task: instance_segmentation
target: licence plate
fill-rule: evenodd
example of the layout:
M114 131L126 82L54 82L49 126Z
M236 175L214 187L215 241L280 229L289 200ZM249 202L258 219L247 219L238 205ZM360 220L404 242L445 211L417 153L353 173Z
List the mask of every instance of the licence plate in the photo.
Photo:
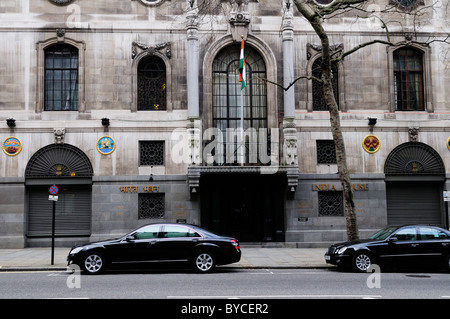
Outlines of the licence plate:
M332 258L328 255L325 255L325 260L329 260Z

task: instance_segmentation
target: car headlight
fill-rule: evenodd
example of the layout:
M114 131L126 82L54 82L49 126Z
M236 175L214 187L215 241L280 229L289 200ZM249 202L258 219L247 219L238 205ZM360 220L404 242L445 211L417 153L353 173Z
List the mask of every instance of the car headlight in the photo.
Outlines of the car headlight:
M346 251L347 247L344 247L340 248L337 252L337 254L342 254Z
M82 249L83 251L83 247L75 247L77 248L73 248L70 252L70 254L75 254L81 251Z

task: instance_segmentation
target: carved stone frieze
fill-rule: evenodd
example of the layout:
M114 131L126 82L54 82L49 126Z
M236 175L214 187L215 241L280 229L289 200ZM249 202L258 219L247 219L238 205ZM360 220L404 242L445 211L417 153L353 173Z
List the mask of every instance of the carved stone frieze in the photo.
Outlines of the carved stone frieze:
M317 44L307 43L307 59L309 60L315 55L322 52L322 46L319 44ZM343 43L335 43L337 44L330 45L330 52L333 53L344 50L344 47Z
M138 53L138 49L143 50L141 51L146 51L149 53L153 53L165 49L165 54L167 58L171 59L171 43L169 42L158 44L154 46L150 46L145 44L146 43L138 42L132 42L132 58L134 59Z

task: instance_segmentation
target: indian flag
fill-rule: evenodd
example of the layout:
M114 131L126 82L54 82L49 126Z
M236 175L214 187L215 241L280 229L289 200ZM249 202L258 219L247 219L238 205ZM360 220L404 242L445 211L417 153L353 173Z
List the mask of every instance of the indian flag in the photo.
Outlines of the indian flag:
M244 48L244 40L242 40L241 43L240 57L239 66L239 80L241 83L241 90L243 90L245 88L246 84L246 69L245 65Z

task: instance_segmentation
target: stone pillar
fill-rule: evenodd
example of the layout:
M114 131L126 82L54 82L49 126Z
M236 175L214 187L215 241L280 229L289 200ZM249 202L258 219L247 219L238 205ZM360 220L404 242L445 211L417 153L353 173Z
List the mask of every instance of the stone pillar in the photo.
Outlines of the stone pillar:
M201 132L202 126L199 117L199 52L198 29L198 9L196 0L187 0L187 17L186 21L187 31L187 79L188 121L187 126L189 158L189 165L201 165Z
M188 118L193 119L199 119L199 58L198 23L198 9L196 0L187 0L187 17L186 21L187 31L187 78Z
M283 0L283 14L284 12L282 30L283 52L283 86L286 87L292 83L295 78L294 59L294 43L293 20L293 15L292 0ZM285 118L295 118L295 91L293 85L290 89L284 92L284 114Z
M291 86L288 90L284 92L284 115L283 126L284 142L283 146L284 164L289 165L298 166L297 145L297 134L295 120L295 93L294 86ZM293 6L292 0L283 0L283 24L282 29L283 51L283 86L286 87L290 85L295 78L294 57Z

